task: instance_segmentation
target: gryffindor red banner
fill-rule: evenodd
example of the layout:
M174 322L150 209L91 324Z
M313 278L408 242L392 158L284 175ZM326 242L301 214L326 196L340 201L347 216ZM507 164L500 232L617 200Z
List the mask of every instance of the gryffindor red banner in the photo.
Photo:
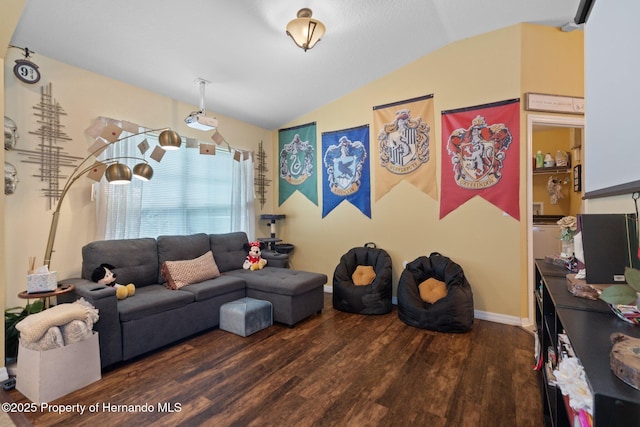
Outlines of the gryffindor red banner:
M492 203L515 219L519 220L519 122L520 104L518 99L442 112L442 165L440 218L444 217L474 196L479 196Z

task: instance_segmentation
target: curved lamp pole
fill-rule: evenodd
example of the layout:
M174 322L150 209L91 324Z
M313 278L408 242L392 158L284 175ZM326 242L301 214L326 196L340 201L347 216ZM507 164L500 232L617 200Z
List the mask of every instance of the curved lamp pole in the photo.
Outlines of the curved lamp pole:
M129 135L125 137L109 143L93 151L76 167L67 180L60 194L56 207L54 211L44 256L44 264L49 268L57 229L61 206L64 199L67 193L74 183L81 177L95 168L95 164L81 169L86 162L108 146L129 138L131 137L158 131L162 131L158 138L161 146L166 149L176 149L180 147L181 143L181 138L178 133L168 128L162 128L158 129L153 129ZM100 162L104 165L110 165L118 163L118 160L132 157L121 156L105 160L106 161Z

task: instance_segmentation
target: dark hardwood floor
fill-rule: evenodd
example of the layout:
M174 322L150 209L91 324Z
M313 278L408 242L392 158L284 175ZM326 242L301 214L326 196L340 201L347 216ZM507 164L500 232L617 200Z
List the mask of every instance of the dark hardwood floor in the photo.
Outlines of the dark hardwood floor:
M70 412L60 414L45 410L24 414L36 426L63 424L95 426L108 425L309 426L543 426L543 418L537 374L533 369L533 336L521 328L476 320L472 332L464 334L446 334L417 329L406 325L398 319L397 310L382 316L366 316L343 313L332 308L331 294L325 294L325 308L321 314L312 317L291 328L278 324L245 338L216 329L105 372L100 381L50 403L62 405L85 405L85 414L79 415L77 408L69 408ZM29 402L14 389L9 395L16 402Z

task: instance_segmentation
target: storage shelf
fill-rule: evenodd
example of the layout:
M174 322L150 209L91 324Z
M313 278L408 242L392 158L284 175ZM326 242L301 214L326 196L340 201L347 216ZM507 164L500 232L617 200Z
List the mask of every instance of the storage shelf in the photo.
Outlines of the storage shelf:
M571 167L569 164L568 166L554 167L550 167L536 168L533 170L533 174L537 174L541 175L546 174L571 173Z
M584 369L588 384L594 397L593 408L594 427L613 425L618 426L637 426L637 421L640 417L640 392L624 383L611 372L609 365L609 357L611 349L610 335L614 332L620 332L640 339L640 328L626 323L615 316L603 301L594 301L573 296L567 289L566 282L567 270L559 266L550 265L543 260L535 260L535 283L543 285L534 291L537 308L535 313L538 339L541 346L542 357L545 364L548 359L549 347L555 350L559 361L561 356L558 344L558 333L565 333L572 348ZM568 426L572 425L560 388L548 384L546 365L540 369L540 376L543 405L545 419L550 426Z

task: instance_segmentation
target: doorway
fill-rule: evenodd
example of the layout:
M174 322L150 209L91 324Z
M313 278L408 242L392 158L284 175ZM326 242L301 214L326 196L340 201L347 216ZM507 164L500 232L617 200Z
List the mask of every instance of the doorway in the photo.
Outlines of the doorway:
M533 243L534 227L534 215L548 216L545 213L552 213L560 216L572 214L582 211L582 188L574 192L574 184L580 184L585 171L580 168L581 176L577 178L574 174L574 166L583 165L584 153L584 117L575 117L536 115L529 114L527 120L527 159L531 159L527 163L527 264L527 275L528 327L534 326L535 301L534 294L534 247ZM533 160L536 154L534 150L536 134L540 131L546 131L556 129L573 129L576 142L569 147L571 151L571 165L567 171L558 170L557 179L563 183L574 200L567 205L560 207L555 206L551 209L544 209L545 203L540 200L534 200L534 173L535 167ZM554 175L549 175L549 178L554 179ZM554 215L549 215L550 219Z

